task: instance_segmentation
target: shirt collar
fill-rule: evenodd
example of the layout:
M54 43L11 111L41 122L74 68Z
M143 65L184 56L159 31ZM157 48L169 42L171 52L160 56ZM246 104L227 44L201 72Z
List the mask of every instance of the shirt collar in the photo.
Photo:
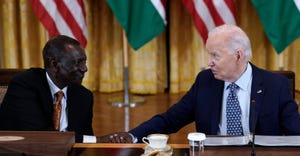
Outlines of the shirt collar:
M239 78L239 79L234 82L235 84L239 86L239 88L243 90L247 90L247 88L248 84L251 79L252 75L252 68L249 62L248 61L246 70ZM225 82L225 88L227 88L230 83L231 85L231 82Z
M47 72L46 73L47 81L49 85L52 97L54 98L55 93L56 93L61 90L62 92L63 90L64 96L65 98L67 94L66 95L67 91L67 86L62 89L62 90L55 85L51 79Z

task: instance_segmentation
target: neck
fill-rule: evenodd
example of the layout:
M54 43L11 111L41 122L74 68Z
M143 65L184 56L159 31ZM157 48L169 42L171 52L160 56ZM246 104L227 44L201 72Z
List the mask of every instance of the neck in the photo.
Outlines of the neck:
M248 63L243 64L242 67L241 65L239 69L237 69L236 76L234 80L233 80L229 82L234 82L238 80L241 76L247 69L247 67Z
M62 89L67 85L65 85L58 80L56 75L54 75L56 74L48 70L45 71L48 73L48 74L51 80L58 88Z

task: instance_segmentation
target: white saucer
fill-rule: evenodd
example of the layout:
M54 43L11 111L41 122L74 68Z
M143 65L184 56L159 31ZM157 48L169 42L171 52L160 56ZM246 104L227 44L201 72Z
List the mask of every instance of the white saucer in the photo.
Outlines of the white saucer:
M21 136L0 136L0 141L15 141L22 140L25 138Z
M173 150L171 147L171 146L168 145L164 148L153 148L148 145L147 145L144 150L146 151L144 152L145 154L155 151L166 152L164 153L171 154L172 156Z

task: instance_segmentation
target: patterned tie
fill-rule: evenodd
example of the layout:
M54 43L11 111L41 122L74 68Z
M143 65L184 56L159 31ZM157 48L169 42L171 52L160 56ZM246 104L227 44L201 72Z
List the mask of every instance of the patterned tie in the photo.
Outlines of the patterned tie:
M242 129L241 118L241 108L240 108L238 99L237 95L237 91L239 88L235 83L231 83L228 87L230 90L229 94L227 98L226 110L227 124L227 134L230 135L242 135L243 131Z
M54 104L53 120L54 129L58 131L60 130L60 120L62 109L62 98L64 94L62 91L58 91L55 95L56 96L56 100Z

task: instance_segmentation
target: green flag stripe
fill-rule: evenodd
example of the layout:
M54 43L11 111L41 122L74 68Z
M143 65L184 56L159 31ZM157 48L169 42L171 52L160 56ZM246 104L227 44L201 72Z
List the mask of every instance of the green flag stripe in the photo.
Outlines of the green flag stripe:
M268 38L274 47L277 53L279 54L290 44L296 39L300 36L300 13L293 0L251 0L258 13L263 25L265 31Z
M132 48L136 50L145 44L163 31L165 26L162 18L156 9L150 1L151 0L137 0L139 1L133 0L107 0L107 2L111 8L117 19L124 29L129 42Z

